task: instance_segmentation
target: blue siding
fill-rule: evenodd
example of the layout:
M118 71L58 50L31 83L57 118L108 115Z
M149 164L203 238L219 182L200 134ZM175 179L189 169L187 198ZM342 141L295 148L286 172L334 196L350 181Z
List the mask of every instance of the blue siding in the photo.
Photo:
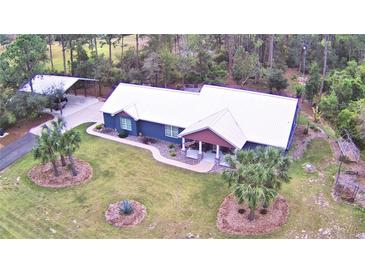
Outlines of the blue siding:
M260 144L248 141L247 141L243 147L242 149L245 150L251 150L249 149L253 150L257 148L258 147L267 147L267 145Z
M132 130L129 134L137 136L141 133L145 136L170 142L181 144L181 138L173 138L165 136L165 125L157 123L141 120L135 121L132 117L128 117L131 119ZM104 121L105 127L116 129L119 133L121 131L120 122L120 115L111 116L110 114L104 113ZM183 131L183 128L179 128L179 133Z
M293 118L293 121L290 134L289 136L288 143L286 149L287 152L289 150L293 140L295 132L296 126L297 117L299 110L299 100L298 98L295 114Z
M115 122L115 127L118 132L122 131L120 120L122 118L127 118L131 120L131 124L132 130L130 131L129 132L130 135L137 135L137 125L135 120L131 117L122 116L118 115L116 115L114 116Z
M115 124L114 117L107 113L103 113L104 123L105 127L108 128L115 128Z
M139 132L141 132L143 136L145 136L157 139L163 140L174 143L181 143L181 138L173 138L165 136L165 125L163 124L155 123L142 120L139 120L138 123ZM179 133L184 130L182 129L184 128L179 128Z
M104 123L105 127L110 128L116 129L119 133L122 130L120 124L120 120L121 116L119 115L111 116L110 114L104 113L103 112L104 119ZM136 121L131 117L122 116L125 118L129 118L131 121L132 130L130 131L129 132L130 135L137 135L138 130Z

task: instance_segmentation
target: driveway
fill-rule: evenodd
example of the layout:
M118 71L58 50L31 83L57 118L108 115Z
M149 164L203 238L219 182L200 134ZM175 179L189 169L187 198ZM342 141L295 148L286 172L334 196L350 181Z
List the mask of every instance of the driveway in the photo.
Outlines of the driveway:
M104 102L99 102L96 98L70 95L67 94L68 102L62 113L62 117L66 123L66 128L70 129L87 122L102 122L103 118L102 113L99 111ZM36 135L40 135L43 123L42 125L41 125L31 129L28 134L14 142L0 149L0 171L8 166L27 153L31 151L35 144ZM52 113L56 118L61 116L60 111L49 112L47 109L45 112ZM43 124L45 124L50 125L51 120Z
M28 133L21 138L10 144L0 149L0 171L4 169L18 159L27 153L31 151L34 145L35 145L36 137L34 134L28 132Z
M103 102L98 101L96 98L92 97L77 96L71 95L67 95L68 101L66 106L62 112L62 118L65 120L67 129L71 129L81 124L88 122L98 122L102 123L103 119L102 113L99 111L103 104ZM39 135L43 126L41 125L30 130L31 133ZM60 111L56 111L50 112L48 109L46 112L53 114L56 118L61 116ZM51 121L44 124L50 125Z

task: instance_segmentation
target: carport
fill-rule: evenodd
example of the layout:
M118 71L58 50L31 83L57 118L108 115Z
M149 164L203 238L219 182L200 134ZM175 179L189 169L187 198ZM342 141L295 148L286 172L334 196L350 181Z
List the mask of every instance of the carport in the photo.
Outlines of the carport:
M45 95L49 94L52 89L58 89L62 91L67 94L74 94L75 96L80 95L87 96L100 97L100 90L99 81L95 79L87 78L74 77L70 76L50 75L37 75L32 78L31 83L29 82L22 86L19 91L27 92L31 92L31 84L33 88L33 92L38 94Z

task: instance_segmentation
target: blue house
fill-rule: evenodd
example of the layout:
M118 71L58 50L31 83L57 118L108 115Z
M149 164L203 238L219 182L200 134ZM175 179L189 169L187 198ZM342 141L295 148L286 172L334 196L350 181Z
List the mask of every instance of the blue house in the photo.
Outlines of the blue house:
M192 92L128 84L120 83L101 108L104 118L105 127L112 128L118 131L125 130L131 135L144 136L167 141L172 143L181 144L181 149L185 151L188 144L196 143L198 147L198 156L203 157L202 145L210 144L218 159L222 148L231 149L240 149L251 148L259 145L272 146L288 150L293 138L299 106L298 99L256 92L208 85L204 85L200 92Z

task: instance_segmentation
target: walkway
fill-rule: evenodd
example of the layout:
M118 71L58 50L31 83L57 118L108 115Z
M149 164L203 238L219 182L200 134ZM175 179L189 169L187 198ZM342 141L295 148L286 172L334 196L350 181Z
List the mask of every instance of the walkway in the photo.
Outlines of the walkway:
M35 143L36 137L35 135L31 133L27 133L26 135L12 143L0 149L0 171L4 169L27 153L31 151Z
M215 164L214 162L201 160L198 164L192 165L184 163L174 160L163 157L160 152L156 147L126 139L123 139L118 137L112 136L94 131L96 124L95 124L87 128L86 132L91 135L92 135L117 142L149 150L152 152L154 159L162 163L174 166L192 171L201 173L205 173L209 172L213 168Z

